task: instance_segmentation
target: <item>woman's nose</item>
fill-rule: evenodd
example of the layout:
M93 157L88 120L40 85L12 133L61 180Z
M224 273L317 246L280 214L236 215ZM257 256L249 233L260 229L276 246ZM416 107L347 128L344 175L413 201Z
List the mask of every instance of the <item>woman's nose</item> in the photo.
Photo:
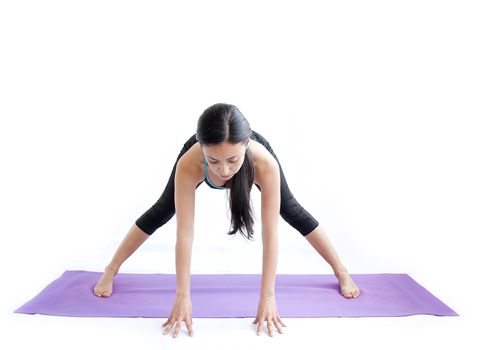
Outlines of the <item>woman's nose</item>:
M221 167L219 171L221 175L225 177L226 176L230 175L230 171L229 167L225 166L223 167Z

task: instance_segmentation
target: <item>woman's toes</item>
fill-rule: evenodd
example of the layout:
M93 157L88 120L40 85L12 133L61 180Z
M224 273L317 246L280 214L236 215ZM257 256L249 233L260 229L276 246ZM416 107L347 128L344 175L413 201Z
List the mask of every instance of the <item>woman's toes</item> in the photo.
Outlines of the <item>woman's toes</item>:
M354 289L354 290L346 287L341 289L341 293L344 297L349 299L354 298L356 298L360 294L359 290Z

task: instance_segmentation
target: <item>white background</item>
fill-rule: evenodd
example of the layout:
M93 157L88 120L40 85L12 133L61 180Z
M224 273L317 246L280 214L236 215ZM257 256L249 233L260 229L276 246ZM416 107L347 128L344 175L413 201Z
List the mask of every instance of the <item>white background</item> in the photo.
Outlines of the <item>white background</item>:
M473 328L479 313L478 237L481 233L480 97L481 93L480 7L476 1L204 1L95 1L2 1L0 7L0 172L1 264L1 342L17 348L38 347L82 349L140 346L145 349L203 346L243 349L249 346L293 347L305 340L317 348L404 349L408 346L451 347L477 343ZM176 158L186 140L195 132L197 119L205 108L217 102L236 104L254 129L266 137L278 156L290 188L300 203L320 221L350 273L406 273L459 313L461 317L416 316L393 318L354 318L284 319L288 326L283 335L256 337L251 319L194 319L194 338L188 338L184 328L178 340L161 334L163 319L76 318L13 314L13 310L32 298L65 270L102 271L133 222L158 199L166 184ZM256 212L256 242L226 235L228 224L226 193L201 184L196 193L196 229L191 273L261 273L260 198L257 187L251 192ZM174 273L175 217L158 231L121 267L121 272L150 273ZM329 267L299 233L280 218L278 273L332 273Z

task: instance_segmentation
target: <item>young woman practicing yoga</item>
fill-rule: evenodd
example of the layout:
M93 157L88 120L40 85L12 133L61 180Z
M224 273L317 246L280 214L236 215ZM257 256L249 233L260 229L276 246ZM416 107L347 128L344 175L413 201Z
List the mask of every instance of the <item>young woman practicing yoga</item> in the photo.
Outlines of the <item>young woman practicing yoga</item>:
M156 230L167 222L176 214L177 226L176 253L176 298L169 318L163 325L166 335L175 324L173 336L178 336L182 322L185 322L189 335L193 335L192 322L192 308L190 296L190 268L194 229L195 189L203 182L214 189L228 189L231 214L231 235L238 231L249 240L253 238L253 220L250 202L250 194L253 183L261 192L261 208L263 255L262 280L257 315L253 323L258 325L256 334L260 334L264 320L267 324L267 333L272 336L273 325L282 334L281 326L285 326L278 313L275 300L275 279L278 251L278 221L279 215L302 235L330 265L339 282L341 294L346 298L357 297L361 292L349 275L317 220L298 203L288 188L281 166L272 148L263 136L251 129L247 120L236 106L218 103L206 109L199 118L196 133L187 140L178 156L165 189L158 201L138 218L121 243L93 291L96 296L107 297L112 294L114 278L123 262Z

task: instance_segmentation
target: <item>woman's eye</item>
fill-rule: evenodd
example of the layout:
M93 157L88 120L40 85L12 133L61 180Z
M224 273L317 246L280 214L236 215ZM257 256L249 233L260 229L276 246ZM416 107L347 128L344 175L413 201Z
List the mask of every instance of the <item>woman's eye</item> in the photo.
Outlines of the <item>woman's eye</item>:
M217 161L213 161L211 160L209 161L213 164L217 164ZM238 160L239 159L232 161L228 161L231 163L236 163Z

